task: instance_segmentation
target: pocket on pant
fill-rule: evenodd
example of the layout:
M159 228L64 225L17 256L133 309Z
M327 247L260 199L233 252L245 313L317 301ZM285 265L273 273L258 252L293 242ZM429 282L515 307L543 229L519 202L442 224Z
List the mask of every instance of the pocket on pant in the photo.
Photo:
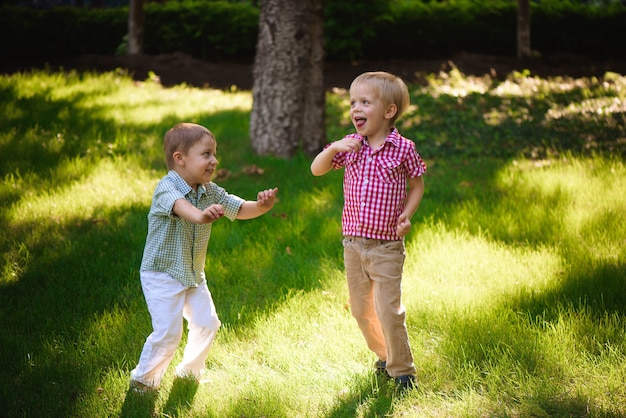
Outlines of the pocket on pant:
M404 244L402 240L391 240L387 241L384 241L382 245L387 251L393 252L404 255L405 253L405 248Z

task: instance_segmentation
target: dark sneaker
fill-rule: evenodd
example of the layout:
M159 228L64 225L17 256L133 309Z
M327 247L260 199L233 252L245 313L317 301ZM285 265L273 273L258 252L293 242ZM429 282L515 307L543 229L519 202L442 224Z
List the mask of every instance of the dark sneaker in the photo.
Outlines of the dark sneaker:
M377 360L374 365L375 367L375 373L379 375L387 376L388 378L388 373L386 369L386 361L382 360Z
M412 389L417 388L417 384L415 380L415 376L413 375L402 375L394 378L395 383L402 389Z

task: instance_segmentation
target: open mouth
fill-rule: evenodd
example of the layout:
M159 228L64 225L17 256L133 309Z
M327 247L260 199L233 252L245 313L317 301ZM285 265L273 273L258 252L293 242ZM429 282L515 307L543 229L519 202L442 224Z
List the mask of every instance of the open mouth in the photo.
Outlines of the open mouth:
M355 127L359 128L363 126L366 122L367 119L362 117L355 117L354 119L354 123Z

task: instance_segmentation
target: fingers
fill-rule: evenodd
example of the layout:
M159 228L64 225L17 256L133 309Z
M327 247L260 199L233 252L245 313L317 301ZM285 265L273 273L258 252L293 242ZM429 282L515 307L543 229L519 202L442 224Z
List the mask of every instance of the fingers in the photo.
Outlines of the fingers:
M273 189L269 189L261 191L258 193L257 200L262 202L266 201L275 197L278 191L278 187Z
M346 141L346 151L353 152L358 152L362 146L362 142L360 140L353 138L347 138Z
M353 142L351 145L351 152L357 152L361 149L362 143L360 140L353 140Z
M412 225L410 221L405 214L401 214L398 219L397 228L397 233L399 237L402 237L406 235L410 230Z
M206 208L204 211L205 216L207 216L211 221L216 220L224 216L224 209L221 205L217 204L215 204Z
M339 152L358 152L360 149L362 144L361 140L354 138L345 138L341 140L336 142L335 141L336 146L335 150Z

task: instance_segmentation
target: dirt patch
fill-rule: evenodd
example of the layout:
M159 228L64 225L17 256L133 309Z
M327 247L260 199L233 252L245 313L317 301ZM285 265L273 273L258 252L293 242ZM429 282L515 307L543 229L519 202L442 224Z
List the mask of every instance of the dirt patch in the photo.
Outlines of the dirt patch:
M481 75L488 74L500 79L504 78L513 71L530 70L532 74L544 77L553 76L569 76L573 77L594 76L602 76L607 70L626 75L626 60L600 60L565 54L547 56L530 63L523 64L513 56L495 56L464 53L447 58L408 60L339 62L326 63L324 76L326 88L339 87L347 88L354 77L364 71L383 70L393 72L408 82L422 84L427 74L450 70L453 66L466 75ZM206 62L182 53L174 53L155 56L142 55L138 56L115 56L87 55L69 60L53 67L86 71L111 71L119 68L128 71L135 80L146 80L151 72L159 77L162 85L169 86L185 83L192 86L228 89L235 85L238 89L248 90L252 89L252 63L218 62Z

